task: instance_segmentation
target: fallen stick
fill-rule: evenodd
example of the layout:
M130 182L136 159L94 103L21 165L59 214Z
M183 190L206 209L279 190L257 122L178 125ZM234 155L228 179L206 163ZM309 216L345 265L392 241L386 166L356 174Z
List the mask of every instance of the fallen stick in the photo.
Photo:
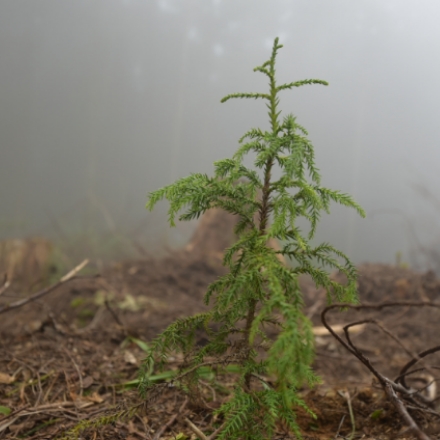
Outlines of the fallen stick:
M17 301L11 304L8 304L0 308L0 314L8 311L14 309L21 307L26 304L34 301L40 298L59 287L61 285L73 279L79 271L83 269L90 261L86 259L65 275L57 282L51 286L39 291L28 297Z

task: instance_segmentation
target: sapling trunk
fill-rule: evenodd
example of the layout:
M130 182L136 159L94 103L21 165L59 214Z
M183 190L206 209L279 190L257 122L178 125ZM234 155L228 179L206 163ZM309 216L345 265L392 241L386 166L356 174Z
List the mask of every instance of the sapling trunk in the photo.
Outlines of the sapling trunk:
M154 395L155 385L148 381L157 360L162 367L171 353L181 351L187 360L174 382L189 391L202 386L198 380L200 369L212 365L219 379L230 363L235 363L240 372L230 398L216 412L224 421L216 440L267 440L275 434L277 423L282 422L299 438L300 431L295 418L294 407L305 407L296 390L305 383L311 386L318 381L310 367L314 353L312 326L302 310L303 302L298 279L301 274L309 274L317 285L326 289L329 300L356 301L356 269L344 254L325 242L315 247L311 243L322 211L328 212L332 201L356 209L363 217L364 211L347 195L321 186L319 173L314 163L314 150L305 130L291 114L280 120L278 93L308 84L328 85L325 81L312 79L276 86L275 63L278 50L282 47L276 38L270 59L255 69L269 78L269 93L237 93L226 96L221 102L234 98L267 100L270 131L251 129L240 140L240 146L232 158L216 161L214 177L203 174L193 174L157 191L150 193L147 208L152 209L158 201L165 198L170 202L169 221L174 227L176 215L181 220L192 220L212 208L221 208L238 217L236 229L237 240L225 253L223 263L230 271L209 286L204 300L212 308L207 312L178 320L172 324L151 343L151 351L144 361L140 375L140 390L147 399ZM348 283L341 285L331 279L326 267L345 273ZM209 341L203 348L195 345L195 331L205 328ZM269 323L278 325L279 333L275 339L270 339L264 325ZM253 169L244 165L243 158L250 152L257 154ZM297 226L297 218L305 218L310 224L310 230L305 233ZM274 239L284 243L278 252L268 246L268 241ZM231 335L241 331L240 343L231 343ZM281 177L276 180L272 177L274 167L281 169ZM275 377L275 388L264 380L264 376ZM292 262L291 266L280 263L278 254ZM257 362L256 353L266 349L267 354Z
M270 193L271 173L274 161L273 157L269 157L266 162L264 169L264 183L262 191L261 207L259 211L259 231L261 236L266 235L266 228L269 220L270 206ZM277 115L277 111L276 85L274 75L270 79L270 93L269 116L273 136L277 135L276 131L278 126ZM249 308L247 316L244 337L249 349L249 358L253 345L249 339L251 328L255 317L255 313L258 301L250 298L248 308ZM250 388L251 374L247 373L245 376L245 390L249 392ZM274 73L274 65L272 65L271 70L272 76Z
M270 203L270 189L271 171L273 164L273 158L269 158L265 166L264 179L264 185L262 191L261 207L259 213L259 231L261 236L266 235L266 227L269 219ZM244 338L245 342L248 346L248 361L251 354L253 346L250 340L250 333L253 322L254 321L256 308L258 304L258 300L250 299L249 302L245 328ZM250 388L251 374L247 373L245 376L245 390L249 392Z

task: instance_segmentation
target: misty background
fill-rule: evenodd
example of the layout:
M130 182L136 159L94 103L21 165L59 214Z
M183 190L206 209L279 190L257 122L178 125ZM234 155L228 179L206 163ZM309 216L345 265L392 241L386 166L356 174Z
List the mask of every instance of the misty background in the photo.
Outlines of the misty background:
M212 161L233 155L241 135L251 127L267 128L266 109L262 101L231 101L220 105L220 99L228 93L266 91L266 77L251 70L269 58L274 37L279 36L284 48L278 53L277 70L279 83L312 78L327 80L331 86L308 86L283 93L280 108L286 113L292 112L309 131L324 186L350 193L368 213L364 221L353 211L335 206L331 216L323 216L316 239L328 241L348 254L356 262L395 262L397 255L419 268L440 267L430 254L440 247L440 175L438 171L440 135L440 28L438 24L440 5L437 0L272 0L268 1L242 0L3 0L0 5L0 238L44 236L71 249L80 249L84 256L122 257L136 252L136 243L148 252L185 243L195 226L191 223L170 231L166 219L166 203L150 214L144 208L148 193L192 172L213 172Z

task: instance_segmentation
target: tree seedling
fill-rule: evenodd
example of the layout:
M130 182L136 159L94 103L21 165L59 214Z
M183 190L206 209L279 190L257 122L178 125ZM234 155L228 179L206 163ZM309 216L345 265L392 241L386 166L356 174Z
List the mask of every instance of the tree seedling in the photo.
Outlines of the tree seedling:
M300 431L296 422L295 407L307 407L297 392L305 384L312 386L318 379L311 369L314 352L314 340L310 322L303 312L303 300L299 285L299 275L309 274L316 285L325 289L330 301L356 302L356 269L344 254L327 243L314 246L312 242L322 211L329 213L330 203L334 202L353 208L363 217L365 212L350 196L321 186L319 172L315 165L313 146L307 137L307 132L291 114L280 118L279 92L310 84L328 85L325 81L312 79L277 85L274 64L281 45L276 38L270 59L254 70L267 75L270 89L265 93L236 93L224 97L221 102L236 98L263 99L268 109L269 129L265 131L258 128L250 129L240 140L240 145L233 157L215 162L215 176L196 173L149 194L147 208L151 210L162 198L169 201L169 224L174 227L176 218L186 221L197 218L209 209L220 208L237 216L236 241L225 253L223 263L230 271L210 285L205 296L205 303L211 305L210 311L175 321L153 341L140 373L140 392L148 400L157 384L151 382L148 373L157 361L162 368L170 355L181 351L185 360L174 382L190 392L198 389L200 372L208 365L220 374L230 364L240 365L240 371L230 397L216 412L223 424L216 439L271 439L279 422L300 438ZM196 345L195 333L200 329L205 329L209 342L202 347ZM338 270L345 274L346 282L341 284L331 279L328 269ZM278 239L283 246L278 251L267 245L270 239ZM244 159L249 153L254 155L254 168L245 166ZM277 327L277 337L270 339L267 332L271 325ZM300 218L306 219L309 226L305 231L297 224ZM279 254L291 261L288 267L280 261ZM280 177L274 177L276 167L280 172Z

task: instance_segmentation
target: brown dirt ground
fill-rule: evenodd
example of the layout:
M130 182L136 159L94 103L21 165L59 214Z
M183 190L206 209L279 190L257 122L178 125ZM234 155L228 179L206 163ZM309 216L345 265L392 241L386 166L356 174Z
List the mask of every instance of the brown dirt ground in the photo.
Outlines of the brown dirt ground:
M145 354L135 340L149 341L176 318L204 310L202 299L208 285L225 270L220 264L219 253L211 241L207 250L198 234L198 244L159 259L153 257L121 262L107 267L99 276L81 277L67 283L37 301L0 315L0 405L12 409L11 413L0 417L0 439L50 439L58 437L81 421L92 420L121 411L141 401L135 387L123 384L136 379L141 360ZM329 335L316 336L316 359L314 367L322 379L322 384L312 391L303 390L304 399L317 416L315 420L300 410L297 415L306 440L348 438L352 429L346 396L351 398L356 428L355 439L409 439L399 418L366 368ZM153 405L129 417L104 426L89 428L75 438L88 439L172 439L179 433L186 433L188 438L197 439L185 418L190 420L203 431L208 432L215 421L211 409L218 406L223 397L210 390L204 404L189 403L179 411L185 397L171 388L166 388ZM411 350L419 352L437 344L440 327L438 310L401 307L373 313L405 345L407 352L397 343L386 336L375 326L368 326L353 337L353 342L359 346L379 371L394 379L410 357ZM377 264L367 264L359 267L359 293L361 301L374 302L386 300L436 300L440 292L440 282L433 273L416 273L406 268ZM326 303L325 294L304 277L302 284L305 300L305 310L315 326L321 326L320 314ZM440 423L419 414L413 413L418 422L432 438L440 438ZM364 312L336 312L332 314L331 324L346 323L370 315ZM0 298L2 304L20 297L18 283L12 285ZM168 368L177 369L177 359L171 359ZM280 429L278 439L292 438ZM434 356L429 363L440 364ZM109 307L103 302L107 298Z

